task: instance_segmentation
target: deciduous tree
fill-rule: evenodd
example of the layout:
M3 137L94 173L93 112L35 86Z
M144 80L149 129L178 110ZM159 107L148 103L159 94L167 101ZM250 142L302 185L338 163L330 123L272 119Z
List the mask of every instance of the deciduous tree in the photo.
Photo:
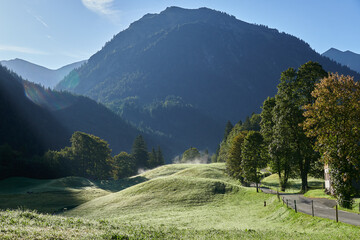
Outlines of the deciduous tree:
M248 182L255 182L257 193L258 191L258 186L261 177L260 172L262 168L266 167L267 162L264 156L263 137L259 132L255 131L250 131L246 136L243 143L241 147L241 156L242 160L241 163L241 167L244 179Z
M235 136L232 142L232 144L229 151L228 158L226 161L226 170L229 175L243 182L243 174L241 165L242 159L242 154L241 156L242 150L242 145L247 134L247 131L241 131L243 132L239 132L237 136Z
M302 107L306 104L313 102L313 98L311 95L315 85L321 78L326 76L326 72L322 68L320 64L312 62L308 62L300 67L297 72L293 67L281 73L280 83L278 86L278 92L275 97L275 105L272 111L272 122L268 116L266 122L262 122L265 129L261 131L266 134L265 141L269 141L269 134L272 134L272 139L269 145L269 151L272 158L272 166L276 168L280 178L280 183L283 190L285 189L288 177L295 173L299 173L301 177L302 183L301 189L303 193L307 188L307 180L310 167L312 162L317 160L318 156L313 149L313 139L307 138L301 126L304 120L303 111ZM270 111L265 110L264 115L270 115ZM265 127L265 123L270 125ZM273 123L273 129L270 128ZM294 166L296 163L297 167Z
M332 183L336 194L340 204L345 207L351 207L353 190L353 180L359 178L360 164L360 146L359 142L360 136L360 86L359 82L355 82L352 77L335 74L331 74L316 85L315 89L312 93L312 97L316 100L311 104L306 105L304 115L306 118L303 127L306 131L307 136L316 138L315 147L321 153L323 161L329 164Z

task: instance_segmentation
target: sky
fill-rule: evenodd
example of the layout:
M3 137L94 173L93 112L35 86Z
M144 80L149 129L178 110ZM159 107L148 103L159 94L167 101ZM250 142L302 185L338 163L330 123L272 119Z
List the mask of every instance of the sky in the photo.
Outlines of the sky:
M349 50L360 54L360 0L222 0L0 0L0 60L19 58L53 69L59 68L67 64L86 59L101 49L107 41L147 13L159 13L168 7L175 6L192 9L202 7L206 7L228 13L245 22L261 24L295 36L307 42L317 53L322 53L332 47L343 51Z

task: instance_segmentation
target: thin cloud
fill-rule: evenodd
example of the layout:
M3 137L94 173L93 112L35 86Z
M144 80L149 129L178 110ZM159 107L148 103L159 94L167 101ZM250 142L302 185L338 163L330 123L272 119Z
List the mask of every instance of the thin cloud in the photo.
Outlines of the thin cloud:
M43 20L41 16L34 14L32 10L30 9L28 9L26 10L29 15L33 17L42 25L47 28L49 28L49 25Z
M49 54L35 49L24 47L16 46L4 45L0 45L0 51L4 51L13 52L29 54L42 55L47 55Z
M49 28L48 24L39 16L34 15L35 19L43 25L44 27Z
M112 9L113 1L115 0L82 0L83 5L90 10L101 15L112 15L117 13L119 11Z

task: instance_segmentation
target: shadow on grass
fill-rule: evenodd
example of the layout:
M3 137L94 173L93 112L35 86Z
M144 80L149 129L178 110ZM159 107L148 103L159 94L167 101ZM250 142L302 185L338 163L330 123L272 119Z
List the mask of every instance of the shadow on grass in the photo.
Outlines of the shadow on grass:
M279 181L275 174L269 177L265 178L261 181L261 186L275 190L280 190L280 186ZM301 191L301 179L289 179L286 189L286 192L296 193ZM308 178L308 190L315 189L322 189L323 187L323 181L322 179L310 178L312 177Z
M96 188L63 189L59 190L38 192L16 193L10 193L0 194L0 210L13 209L24 209L35 210L41 213L57 214L76 207L84 203L99 197L105 196L111 192L116 192L146 181L149 180L145 177L137 176L137 177L114 180L110 180L92 181ZM26 187L22 190L26 191Z
M35 210L41 213L47 213L51 214L56 213L62 211L66 208L68 209L73 208L88 201L98 197L104 196L104 194L98 193L85 193L81 191L74 192L68 191L55 191L53 192L47 192L28 194L4 194L0 195L0 209L4 210L9 209L24 209Z

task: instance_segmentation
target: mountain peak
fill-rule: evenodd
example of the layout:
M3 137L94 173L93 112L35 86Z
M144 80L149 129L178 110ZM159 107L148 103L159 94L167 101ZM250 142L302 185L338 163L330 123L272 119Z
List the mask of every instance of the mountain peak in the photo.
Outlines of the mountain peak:
M349 68L354 70L360 73L360 54L357 54L349 50L343 51L339 50L335 48L330 48L330 49L322 54L322 55L327 57L345 66L348 66Z

